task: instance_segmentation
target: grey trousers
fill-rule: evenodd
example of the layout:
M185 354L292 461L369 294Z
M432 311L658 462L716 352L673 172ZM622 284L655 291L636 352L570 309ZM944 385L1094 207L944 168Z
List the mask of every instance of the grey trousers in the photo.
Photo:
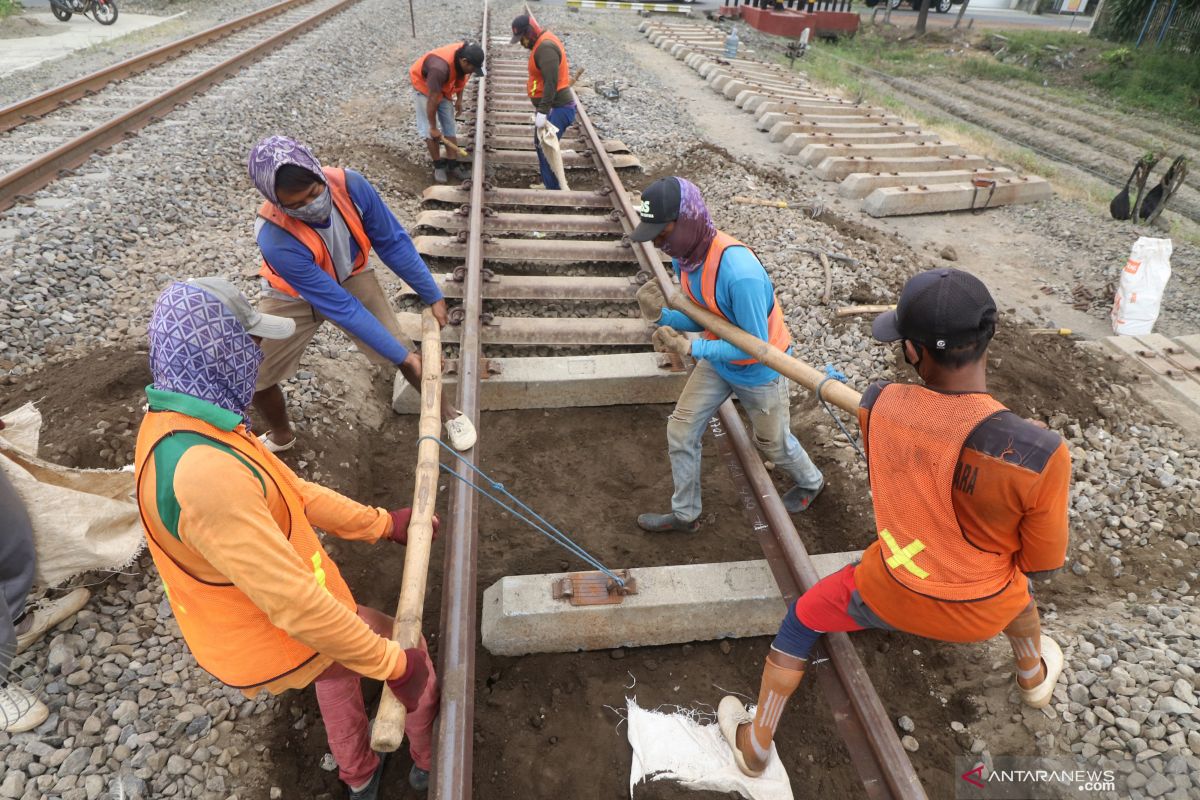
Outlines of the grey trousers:
M13 623L23 612L28 594L34 578L35 556L31 521L23 504L5 475L0 472L0 602L0 685L4 682L11 660L16 653L17 637Z

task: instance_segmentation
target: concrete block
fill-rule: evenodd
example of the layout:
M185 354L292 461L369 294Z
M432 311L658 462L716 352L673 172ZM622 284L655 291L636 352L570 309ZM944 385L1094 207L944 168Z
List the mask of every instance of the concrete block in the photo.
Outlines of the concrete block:
M733 98L735 107L743 108L747 100L758 93L753 88L747 88L740 92Z
M1045 200L1053 196L1053 191L1048 181L1035 175L997 179L994 193L987 189L977 189L968 183L925 186L905 186L876 189L863 202L863 212L875 217L906 215L964 210L985 206L992 207Z
M911 144L900 143L880 144L814 144L794 133L783 145L784 152L790 154L799 154L802 161L809 166L817 165L826 158L836 156L906 157L948 155L959 155L965 153L960 145L916 142Z
M712 89L717 93L721 93L725 86L736 80L734 75L724 72L720 72L714 71L709 74L707 81Z
M882 172L889 173L928 172L950 170L969 170L990 167L988 161L981 156L968 155L936 156L898 158L888 157L878 158L861 156L837 156L823 159L813 172L820 180L833 181L841 180L851 174L868 172L875 173Z
M886 113L874 108L854 105L843 101L831 100L809 101L802 103L788 103L772 101L761 104L753 112L760 117L765 114L774 113L781 113L802 116L817 114L825 116L868 117L888 117Z
M505 577L488 588L483 597L481 621L482 643L492 654L506 656L655 645L774 635L787 609L765 560L647 568L629 570L638 582L638 594L626 597L619 605L577 606L552 598L552 583L568 573ZM860 559L861 552L816 555L813 561L822 577Z
M783 148L786 153L793 154L799 153L806 147L813 144L826 145L863 145L867 146L888 145L932 144L940 143L940 138L937 134L918 131L905 131L889 132L882 128L876 127L877 132L867 133L839 133L820 131L805 131L790 133L783 140Z
M728 99L734 99L738 94L749 90L750 86L747 82L740 80L733 80L725 85L721 93Z
M1195 356L1200 356L1200 334L1193 334L1184 336L1176 337L1174 342L1183 347Z
M848 175L844 178L838 188L839 195L846 198L859 199L866 197L876 189L897 186L928 185L951 183L968 183L974 178L1004 178L1015 177L1015 173L1005 168L988 169L935 171L923 172L861 172Z
M814 135L819 134L826 134L838 136L845 136L879 134L920 134L920 127L914 124L881 120L865 120L860 122L855 118L833 118L845 121L831 122L819 122L802 119L792 118L779 121L768 129L771 142L781 142L786 140L788 136L794 133Z
M715 62L710 60L704 63L699 67L698 72L701 78L707 79L710 72L719 67Z
M491 358L491 364L499 368L499 373L481 381L481 410L489 411L542 408L587 407L613 405L675 403L686 381L686 373L674 372L659 366L660 355L655 353L633 353L545 358ZM393 389L393 410L401 415L419 413L419 391L413 388L397 373ZM456 392L458 375L448 375L443 378L443 391Z
M1163 387L1178 400L1182 401L1194 411L1200 411L1200 378L1184 371L1176 369L1173 376L1152 369L1137 356L1137 351L1151 348L1161 350L1160 344L1163 337L1152 335L1144 337L1122 336L1111 336L1104 339L1105 346L1121 355L1125 356L1141 370L1143 374L1149 375L1159 385Z

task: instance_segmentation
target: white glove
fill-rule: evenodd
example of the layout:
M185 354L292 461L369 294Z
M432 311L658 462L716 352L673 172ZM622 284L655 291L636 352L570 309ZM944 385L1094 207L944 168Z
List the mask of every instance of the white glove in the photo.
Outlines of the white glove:
M535 130L541 130L547 123L548 119L547 115L539 112L535 116Z

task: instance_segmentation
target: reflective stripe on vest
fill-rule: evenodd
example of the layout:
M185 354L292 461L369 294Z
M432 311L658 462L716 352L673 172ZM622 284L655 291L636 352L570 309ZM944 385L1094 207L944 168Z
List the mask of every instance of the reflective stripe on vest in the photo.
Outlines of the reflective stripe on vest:
M327 556L305 514L304 501L288 472L253 436L223 431L198 419L170 411L147 412L139 432L135 460L136 496L146 539L178 625L198 664L226 685L241 689L267 684L299 668L316 656L316 651L294 639L272 622L239 588L227 581L203 580L185 569L178 559L185 555L190 564L204 560L172 534L159 513L159 476L154 455L156 447L176 434L187 433L204 438L222 450L233 450L241 463L233 469L249 468L260 476L265 492L273 488L285 504L287 517L277 533L296 551L298 559L313 571L313 580L349 610L356 610L355 602L335 563ZM222 480L220 475L212 475L213 482Z
M423 95L429 96L429 89L425 77L422 73L426 59L433 55L446 62L450 68L448 77L442 88L441 99L451 100L465 89L469 76L459 74L457 61L455 55L459 49L463 47L463 43L455 43L435 49L418 58L410 67L410 80L414 88Z
M570 75L568 59L562 42L552 33L544 30L539 36L530 51L528 62L528 74L527 91L530 98L541 98L545 93L545 86L535 60L535 54L538 48L548 42L557 46L561 55L556 83L551 96L570 85Z
M733 246L747 247L742 243L726 233L718 231L707 252L701 275L701 287L702 297L697 299L691 288L691 281L685 272L681 277L680 284L689 300L705 308L725 320L729 321L720 308L716 300L716 289L721 260L726 249ZM792 340L777 299L773 298L772 308L768 316L768 343L784 353L790 347ZM738 365L748 365L758 363L757 359L749 358L729 362ZM706 330L700 334L704 339L715 340L720 337Z
M855 574L856 585L869 607L887 609L889 592L909 590L934 599L960 602L987 599L1002 591L1017 576L1014 554L988 552L973 545L960 525L953 504L954 475L965 441L979 425L1005 408L988 394L943 394L917 385L887 384L875 402L869 415L867 453L878 539L867 550Z
M358 210L348 192L344 170L339 168L324 168L324 174L333 202L358 246L359 252L352 265L351 275L357 274L365 269L368 262L371 245ZM336 282L337 273L327 247L317 232L309 225L283 213L279 207L267 200L258 209L258 216L288 232L311 252L315 263ZM264 257L259 274L273 288L292 297L299 297L299 293L271 267Z

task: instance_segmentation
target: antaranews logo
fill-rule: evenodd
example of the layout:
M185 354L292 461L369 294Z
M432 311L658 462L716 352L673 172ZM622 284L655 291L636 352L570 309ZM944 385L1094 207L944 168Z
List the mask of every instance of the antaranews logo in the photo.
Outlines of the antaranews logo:
M1026 757L997 756L986 763L974 758L961 757L956 760L955 800L1069 800L1117 797L1117 770L1093 766L1081 760Z

